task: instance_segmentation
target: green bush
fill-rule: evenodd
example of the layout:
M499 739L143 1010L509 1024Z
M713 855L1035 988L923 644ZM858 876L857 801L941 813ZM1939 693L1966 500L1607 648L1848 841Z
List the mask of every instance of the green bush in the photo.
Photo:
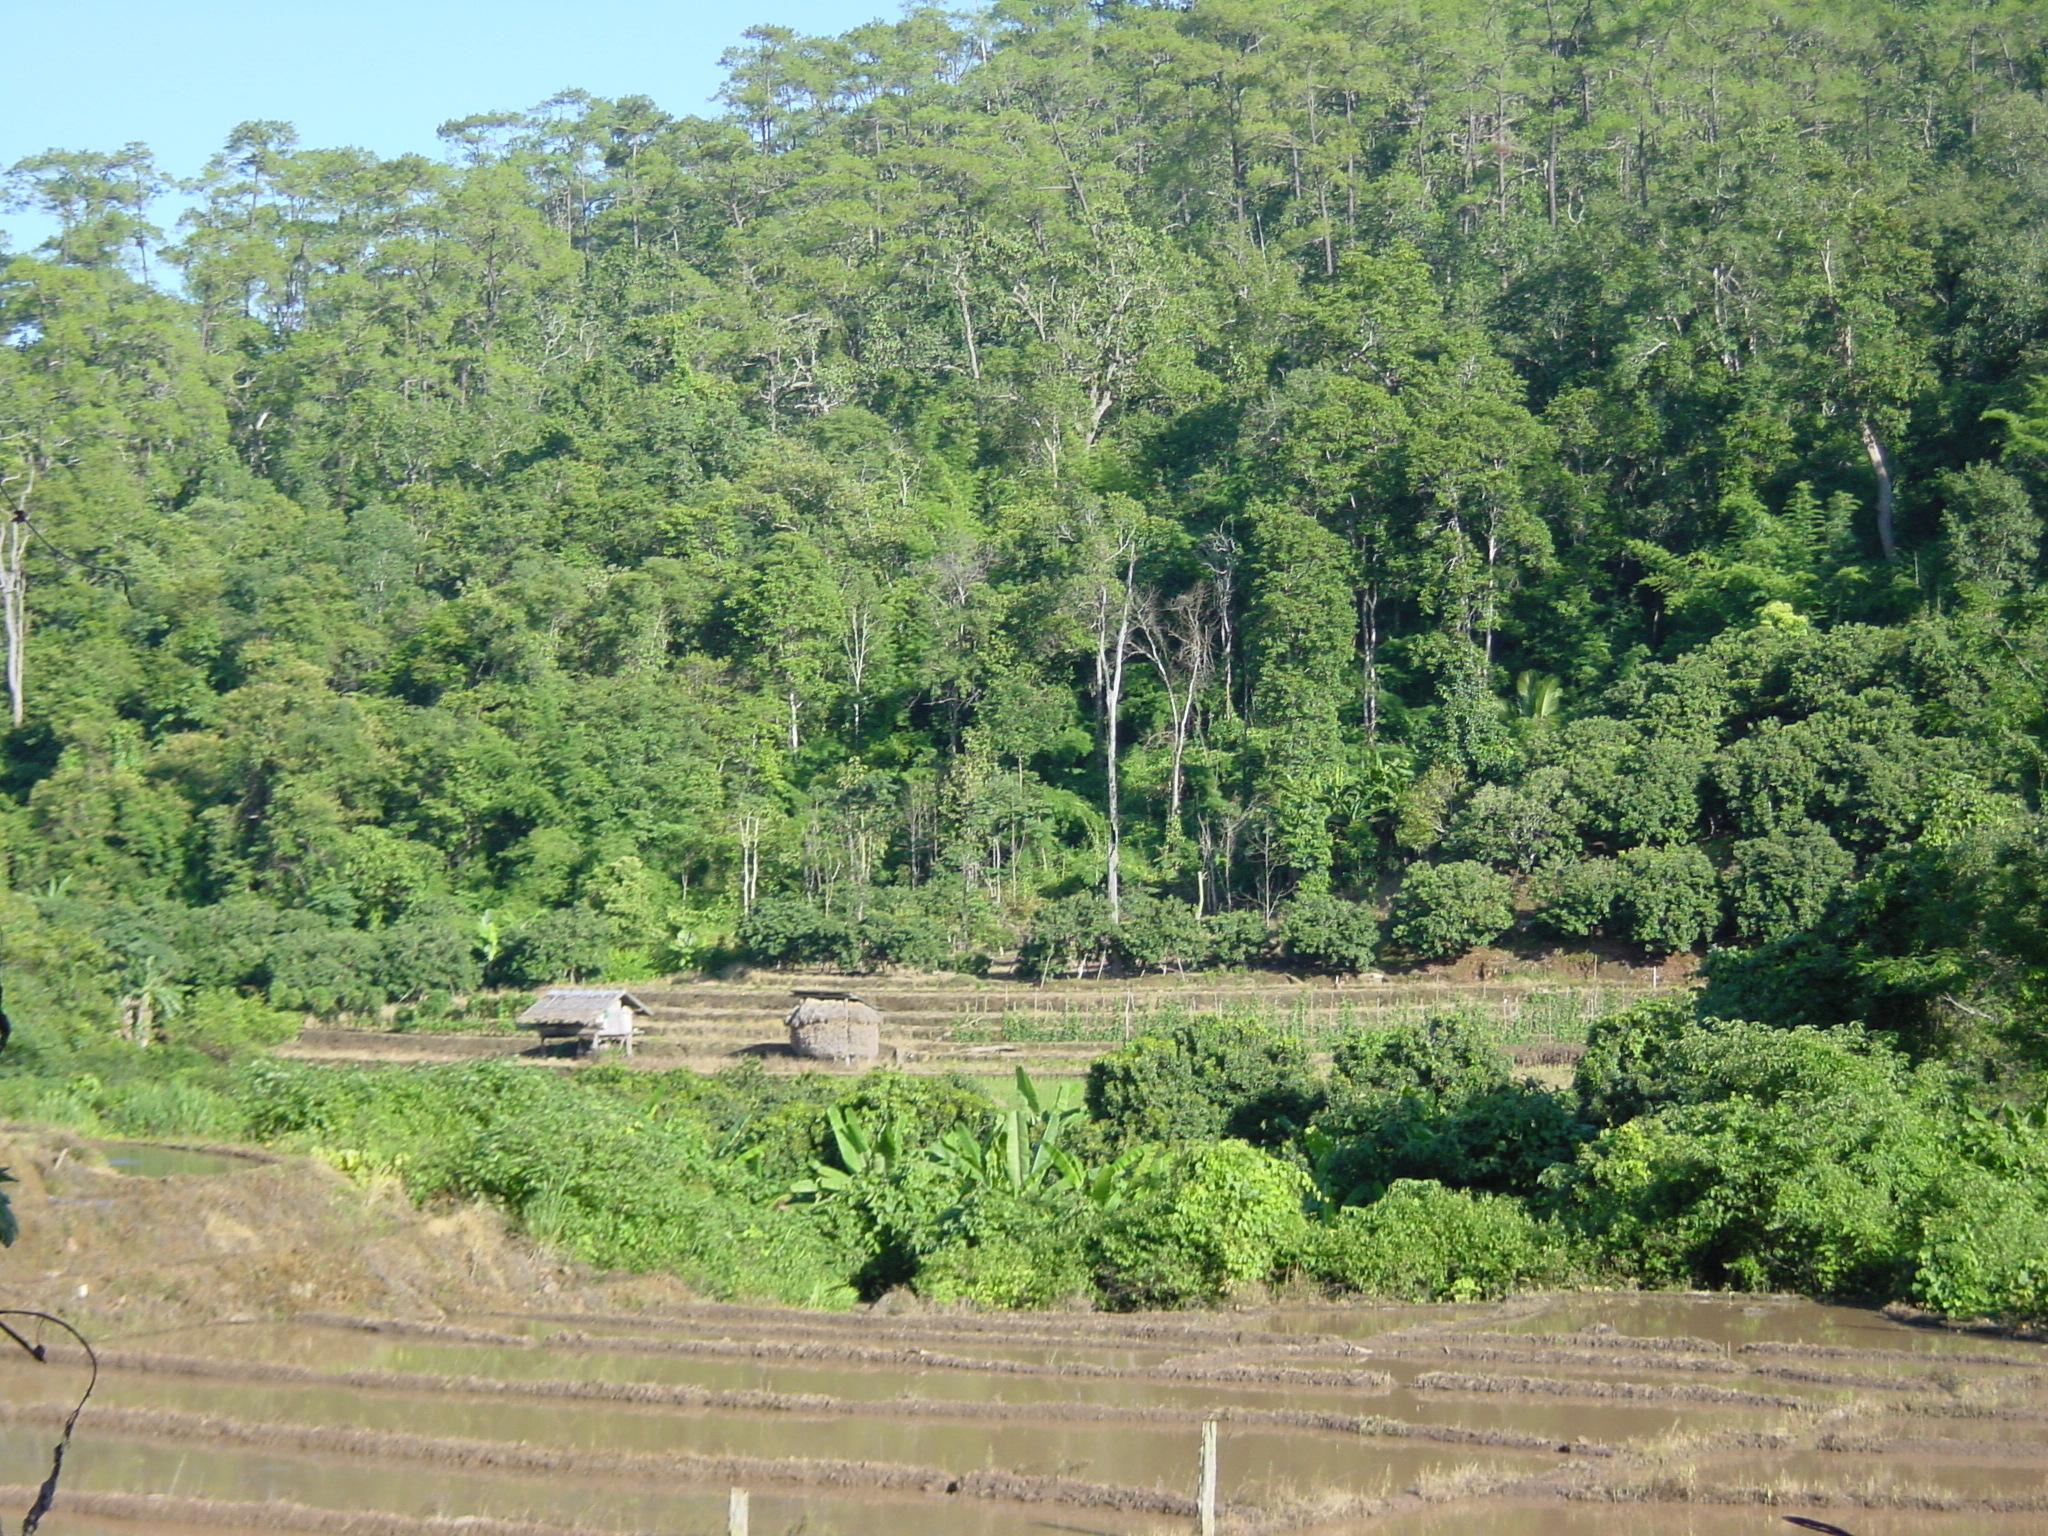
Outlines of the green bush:
M1783 938L1817 923L1834 897L1848 884L1854 873L1855 858L1822 827L1805 821L1784 831L1734 844L1728 876L1736 933L1748 943Z
M1333 1289L1392 1299L1420 1301L1468 1301L1498 1298L1520 1288L1560 1283L1574 1268L1563 1232L1531 1217L1519 1201L1507 1197L1454 1190L1432 1181L1400 1180L1369 1206L1346 1208L1311 1229L1302 1247L1301 1264L1306 1275Z
M1240 908L1217 912L1204 919L1209 955L1215 964L1227 968L1240 968L1253 965L1265 958L1271 941L1271 933L1263 913L1255 909Z
M1405 878L1390 913L1389 936L1395 947L1417 960L1449 960L1499 938L1513 923L1511 879L1476 861L1456 861L1442 864L1413 866Z
M1911 1294L1916 1302L1959 1321L1988 1318L2007 1323L2034 1324L2048 1321L2048 1191L1997 1176L1983 1169L1958 1169L1937 1188L1922 1227Z
M1170 1307L1215 1300L1235 1286L1269 1280L1299 1253L1308 1231L1303 1207L1311 1186L1300 1170L1243 1142L1223 1139L1189 1147L1174 1156L1151 1189L1103 1219L1095 1246L1097 1290L1113 1308Z
M1088 1110L1114 1141L1174 1143L1230 1136L1264 1145L1278 1145L1308 1120L1319 1099L1319 1089L1302 1041L1260 1023L1220 1016L1195 1015L1152 1026L1137 1039L1091 1063L1086 1088Z
M1349 1031L1336 1046L1329 1104L1315 1116L1307 1142L1319 1188L1332 1206L1370 1201L1393 1182L1421 1179L1505 1193L1534 1193L1547 1169L1570 1160L1587 1133L1561 1096L1531 1081L1513 1081L1510 1061L1474 1019L1443 1014L1414 1029Z
M591 1264L633 1270L665 1270L721 1298L761 1298L816 1305L851 1302L851 1255L803 1212L755 1204L728 1183L700 1132L680 1120L646 1121L596 1096L584 1095L574 1104L557 1103L491 1124L451 1157L447 1183L452 1193L493 1200L511 1212L532 1234Z
M1653 952L1670 954L1693 949L1712 936L1722 921L1719 877L1702 850L1689 845L1629 849L1616 860L1615 924L1618 932Z
M473 919L419 917L398 922L376 933L377 980L386 1000L417 1000L435 992L469 992L481 984L484 970L477 955Z
M1672 1047L1697 1027L1693 1001L1686 993L1676 991L1644 1000L1595 1021L1589 1028L1585 1049L1575 1069L1574 1089L1581 1118L1596 1126L1614 1125L1676 1098L1664 1072L1664 1059Z
M1017 965L1019 974L1038 981L1103 965L1117 954L1119 935L1104 897L1091 891L1059 899L1040 911L1020 946Z
M1564 937L1585 938L1604 933L1609 927L1623 883L1620 867L1612 859L1591 859L1569 863L1555 870L1544 884L1539 918L1544 926Z
M1902 1056L1854 1029L1778 1031L1755 1025L1713 1022L1688 1026L1666 1015L1639 1031L1633 1074L1650 1082L1633 1090L1657 1107L1607 1129L1550 1179L1583 1227L1621 1267L1649 1281L1876 1297L1900 1296L1913 1278L1921 1215L1959 1152L1951 1082L1936 1070L1913 1070ZM1630 1072L1607 1070L1607 1108L1630 1096Z
M753 964L777 967L855 970L861 961L861 945L851 925L842 917L824 912L802 900L780 896L761 896L735 927L735 944L744 958Z
M1278 933L1284 955L1290 960L1318 971L1346 974L1369 970L1375 962L1378 941L1377 922L1364 905L1325 893L1311 891L1296 894L1280 907Z
M858 926L856 938L861 968L889 965L925 971L947 969L953 953L946 927L928 913L909 908L871 911Z
M917 1292L937 1302L968 1301L980 1306L1000 1308L1044 1308L1091 1295L1090 1239L1099 1212L1087 1202L1078 1198L1043 1202L991 1199L962 1202L939 1245L921 1256L914 1279Z
M1470 1013L1448 1012L1429 1015L1420 1025L1394 1028L1356 1027L1345 1030L1333 1045L1332 1086L1343 1088L1417 1094L1439 1103L1506 1084L1511 1078L1512 1062L1480 1018Z
M609 919L587 908L573 907L541 911L510 928L486 977L497 986L542 987L568 980L592 979L603 974L616 938Z
M378 949L376 935L340 926L298 928L278 935L267 952L268 990L273 1006L322 1014L370 1012L385 1002L385 992L377 983Z
M164 1022L166 1040L191 1047L223 1059L295 1039L301 1023L300 1016L272 1008L259 999L248 997L228 988L203 988L185 998L181 1011Z
M1453 820L1445 845L1452 854L1493 865L1505 865L1526 874L1569 858L1579 846L1578 825L1585 817L1586 807L1569 791L1565 769L1543 767L1532 770L1522 785L1481 784Z
M1135 972L1199 969L1208 958L1209 940L1199 913L1192 905L1174 899L1138 894L1126 901L1113 948L1121 965Z

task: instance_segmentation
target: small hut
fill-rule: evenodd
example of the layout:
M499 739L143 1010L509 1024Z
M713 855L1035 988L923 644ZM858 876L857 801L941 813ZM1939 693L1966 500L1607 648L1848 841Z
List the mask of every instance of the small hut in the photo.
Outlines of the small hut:
M537 1030L542 1040L576 1039L579 1051L585 1053L617 1045L630 1057L633 1048L635 1015L647 1016L650 1010L629 992L614 988L563 987L547 989L516 1019L519 1025Z
M794 994L799 1001L785 1018L792 1052L801 1057L840 1061L872 1060L879 1056L881 1013L851 992L840 990L800 990Z

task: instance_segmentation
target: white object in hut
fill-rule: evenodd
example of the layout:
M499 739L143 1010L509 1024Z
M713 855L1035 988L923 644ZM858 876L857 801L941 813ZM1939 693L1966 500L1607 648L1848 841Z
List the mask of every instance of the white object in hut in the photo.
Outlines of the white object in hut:
M614 988L548 988L517 1018L517 1024L537 1030L543 1040L575 1038L580 1051L588 1052L619 1044L630 1057L634 1038L634 1015L648 1016L649 1010L629 992Z
M792 1052L801 1057L839 1061L872 1060L879 1056L881 1013L850 992L835 990L798 990L794 995L800 1000L785 1018Z

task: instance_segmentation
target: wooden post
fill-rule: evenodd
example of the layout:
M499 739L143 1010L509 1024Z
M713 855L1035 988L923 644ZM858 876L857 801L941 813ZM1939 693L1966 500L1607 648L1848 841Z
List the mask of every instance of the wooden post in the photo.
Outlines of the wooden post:
M1217 1420L1209 1419L1202 1424L1199 1472L1199 1492L1200 1536L1216 1536L1217 1478Z
M734 1488L729 1491L727 1522L727 1536L749 1536L749 1510L750 1496L746 1489Z

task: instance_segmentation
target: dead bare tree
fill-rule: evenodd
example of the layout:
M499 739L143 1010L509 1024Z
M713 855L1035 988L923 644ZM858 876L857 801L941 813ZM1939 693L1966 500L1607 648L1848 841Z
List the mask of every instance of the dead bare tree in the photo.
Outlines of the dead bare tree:
M1181 838L1181 808L1184 795L1186 750L1191 739L1202 693L1214 669L1220 632L1214 623L1216 603L1214 590L1206 583L1189 588L1169 601L1162 612L1154 593L1141 594L1134 613L1136 651L1153 666L1167 698L1170 754L1167 827L1169 839Z

